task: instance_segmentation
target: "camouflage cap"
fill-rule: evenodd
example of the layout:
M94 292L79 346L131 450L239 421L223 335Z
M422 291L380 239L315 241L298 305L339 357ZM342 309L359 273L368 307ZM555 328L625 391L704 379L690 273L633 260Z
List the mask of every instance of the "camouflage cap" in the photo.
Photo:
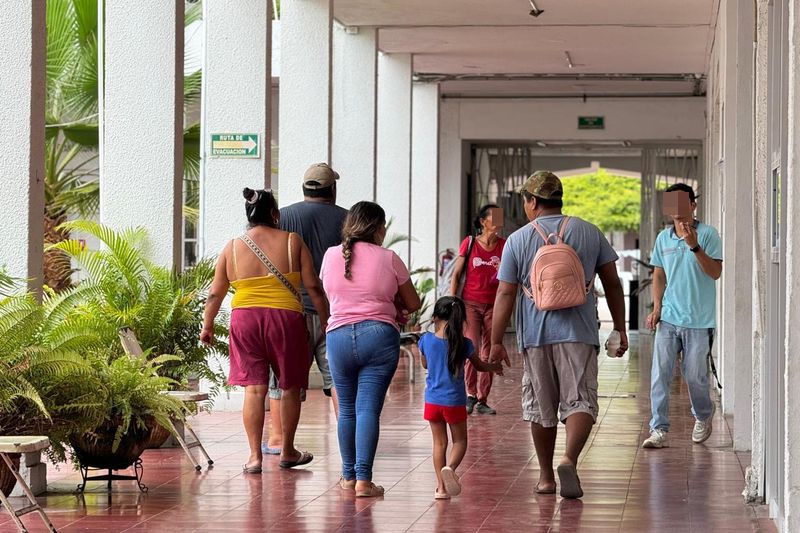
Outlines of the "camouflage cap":
M525 191L534 196L545 200L560 199L563 197L563 188L561 180L554 174L549 171L542 170L534 172L522 185L518 190L519 193Z

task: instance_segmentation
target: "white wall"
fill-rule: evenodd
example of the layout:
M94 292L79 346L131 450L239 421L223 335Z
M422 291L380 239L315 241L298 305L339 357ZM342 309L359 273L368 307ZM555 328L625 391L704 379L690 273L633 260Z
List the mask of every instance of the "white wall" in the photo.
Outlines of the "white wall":
M705 134L704 114L705 110L705 97L690 98L590 99L585 103L580 100L527 99L487 100L462 99L459 103L460 116L459 129L461 138L472 140L523 140L527 141L544 140L693 140L702 139ZM605 116L605 130L578 130L577 123L579 116Z
M437 84L425 83L413 84L412 152L411 175L411 212L410 233L412 237L409 267L414 269L424 267L437 268L437 253L439 172L438 163L439 148L438 144L439 128L439 89Z

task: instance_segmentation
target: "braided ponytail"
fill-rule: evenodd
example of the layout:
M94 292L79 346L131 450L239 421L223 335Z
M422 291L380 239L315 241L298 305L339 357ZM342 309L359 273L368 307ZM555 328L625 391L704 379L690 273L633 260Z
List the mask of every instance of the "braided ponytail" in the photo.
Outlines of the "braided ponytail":
M342 231L342 252L344 259L344 277L349 280L353 279L351 269L353 257L353 247L358 242L364 242L372 244L378 244L377 236L384 226L386 221L385 212L377 203L362 201L353 205L345 219Z
M348 237L343 240L342 247L342 251L344 259L344 277L349 280L353 277L350 270L352 257L352 246L351 239L352 238Z

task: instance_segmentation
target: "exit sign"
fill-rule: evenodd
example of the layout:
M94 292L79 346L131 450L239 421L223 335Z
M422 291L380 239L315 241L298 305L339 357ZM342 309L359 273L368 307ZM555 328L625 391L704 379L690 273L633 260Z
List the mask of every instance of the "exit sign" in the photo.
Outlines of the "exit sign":
M604 116L578 116L578 129L604 129Z
M211 157L242 158L260 158L259 134L235 133L228 134L211 134Z

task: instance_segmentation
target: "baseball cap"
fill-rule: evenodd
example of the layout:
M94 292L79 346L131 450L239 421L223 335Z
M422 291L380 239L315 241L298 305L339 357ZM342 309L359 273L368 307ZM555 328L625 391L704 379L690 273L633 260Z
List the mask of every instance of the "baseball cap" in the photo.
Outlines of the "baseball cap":
M561 180L554 174L549 171L542 170L534 172L522 185L518 190L519 193L525 191L534 196L545 200L560 199L563 197L563 188Z
M319 189L323 189L332 186L339 178L339 174L332 169L325 163L319 163L311 166L305 173L303 179L303 186L308 189L314 190Z

